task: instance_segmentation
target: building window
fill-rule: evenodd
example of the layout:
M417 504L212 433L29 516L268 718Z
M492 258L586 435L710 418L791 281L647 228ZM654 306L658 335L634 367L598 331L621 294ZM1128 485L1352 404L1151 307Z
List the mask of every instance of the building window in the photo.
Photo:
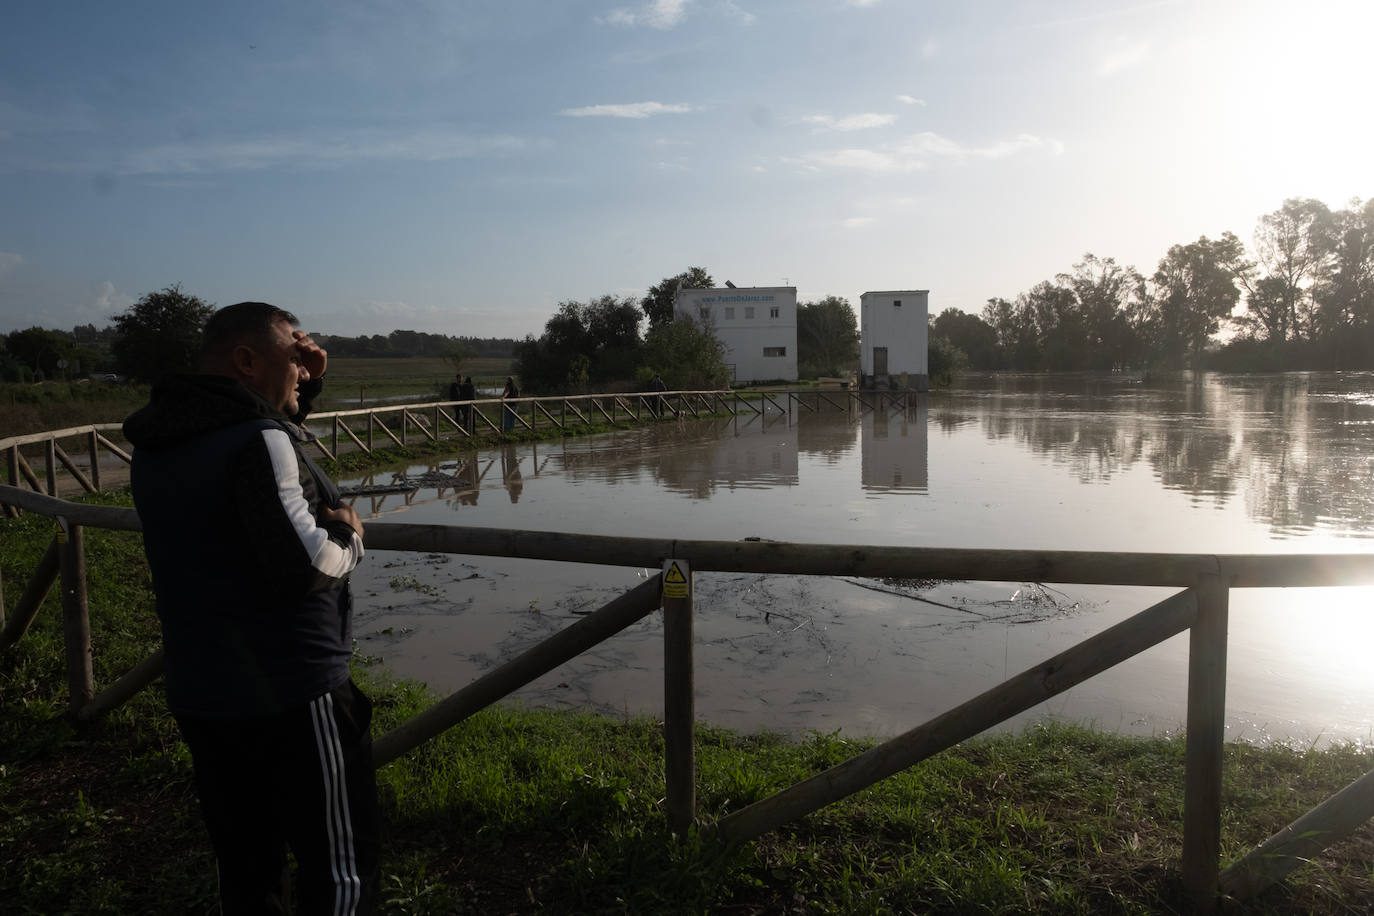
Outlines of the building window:
M775 319L779 317L780 310L779 307L770 307L770 317Z
M735 317L735 311L734 307L726 307L724 316L726 320L733 320Z
M745 319L753 319L755 316L755 311L754 307L750 306L746 306L744 315Z
M893 301L894 308L895 307L901 307L902 303L901 300L898 299Z
M786 357L786 347L766 347L762 349L764 358Z
M699 315L701 320L709 322L711 318L710 308L703 306L699 306Z

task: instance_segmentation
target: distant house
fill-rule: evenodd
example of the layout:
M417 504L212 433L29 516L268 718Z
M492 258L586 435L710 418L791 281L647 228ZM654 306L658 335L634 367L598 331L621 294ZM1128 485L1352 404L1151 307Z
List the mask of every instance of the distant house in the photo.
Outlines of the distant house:
M790 286L699 289L680 289L674 307L679 314L706 321L724 346L726 362L732 373L732 381L739 383L776 380L797 381L797 311L796 288Z
M867 291L861 295L861 358L862 387L900 387L902 374L906 375L907 387L925 391L929 387L928 350L928 290Z

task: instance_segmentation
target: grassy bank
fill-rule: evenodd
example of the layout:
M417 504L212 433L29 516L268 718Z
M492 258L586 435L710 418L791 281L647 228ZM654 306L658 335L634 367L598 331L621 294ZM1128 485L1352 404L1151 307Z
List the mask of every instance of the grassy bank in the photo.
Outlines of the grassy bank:
M496 707L474 718L380 772L386 823L383 869L386 913L1145 913L1185 911L1176 879L1181 840L1183 743L1178 739L1140 740L1047 723L1013 736L974 740L739 850L719 851L704 833L677 841L664 828L661 730L657 722ZM94 725L78 729L67 722L60 611L55 593L23 641L0 655L0 906L7 913L195 913L213 910L213 864L195 806L189 762L156 686ZM1347 746L1320 751L1227 746L1224 854L1233 858L1374 765L1374 754ZM815 735L803 742L703 728L697 738L699 807L704 824L854 754L864 745L837 735ZM96 682L106 685L158 644L138 534L89 530L86 539ZM1243 911L1261 913L1366 913L1374 896L1374 832L1364 831ZM0 522L0 573L11 608L52 534L50 521L31 515ZM378 735L434 700L415 685L395 682L359 655L354 669L376 699Z

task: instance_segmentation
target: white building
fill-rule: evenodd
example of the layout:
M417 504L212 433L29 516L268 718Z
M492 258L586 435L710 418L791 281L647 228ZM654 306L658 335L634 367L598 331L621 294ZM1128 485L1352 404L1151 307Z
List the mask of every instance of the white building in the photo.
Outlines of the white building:
M691 289L679 289L675 305L677 313L708 321L726 350L725 360L732 373L732 381L742 383L777 380L796 381L798 377L797 362L797 310L796 287Z
M867 291L861 295L861 370L864 386L887 387L900 384L902 373L906 374L908 387L924 391L929 387L928 366L928 290Z

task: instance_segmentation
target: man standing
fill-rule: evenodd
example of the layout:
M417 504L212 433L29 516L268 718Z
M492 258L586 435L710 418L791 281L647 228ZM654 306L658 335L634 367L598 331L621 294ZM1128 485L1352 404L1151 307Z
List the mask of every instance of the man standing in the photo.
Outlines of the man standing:
M476 391L471 376L467 376L462 382L459 388L459 398L469 402L475 399ZM473 408L470 403L462 407L462 422L464 427L469 433L473 432L472 412Z
M666 401L661 394L656 394L651 402L651 411L655 417L661 417L666 406ZM667 391L667 386L660 374L656 372L650 384L650 389L655 392L663 392Z
M222 913L284 913L290 911L286 849L295 855L301 913L370 912L378 881L379 819L369 731L371 704L350 679L351 605L348 576L363 556L362 521L300 447L307 434L299 427L321 387L327 356L288 312L266 303L242 302L217 311L204 327L200 374L170 376L154 385L150 402L124 422L125 437L135 446L131 478L162 625L167 699L192 756L201 808L217 859Z

